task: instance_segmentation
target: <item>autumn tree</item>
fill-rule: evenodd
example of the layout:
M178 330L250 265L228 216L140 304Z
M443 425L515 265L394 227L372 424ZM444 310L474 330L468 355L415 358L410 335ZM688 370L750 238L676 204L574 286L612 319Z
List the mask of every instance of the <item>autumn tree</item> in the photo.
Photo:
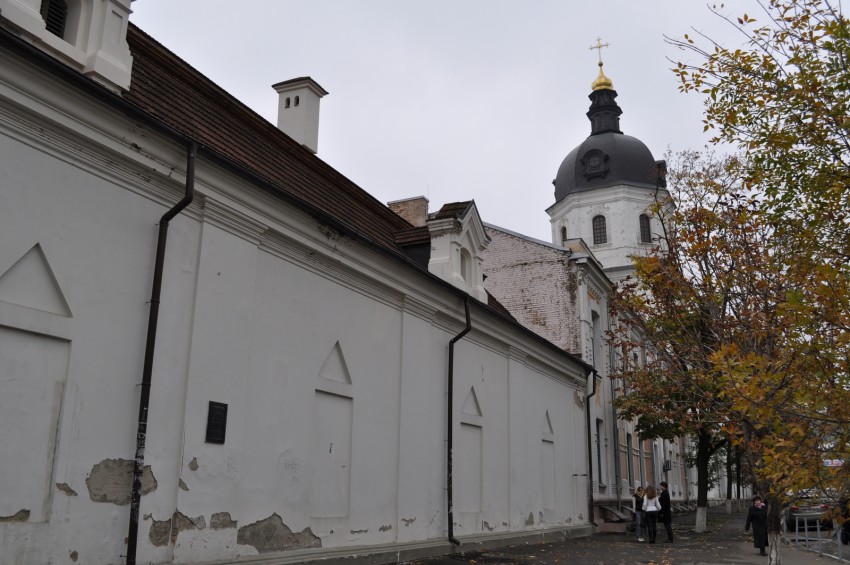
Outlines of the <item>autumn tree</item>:
M754 216L754 200L743 193L739 159L687 151L669 158L668 189L673 202L657 201L652 210L663 229L657 236L658 244L647 255L633 257L635 274L618 287L610 303L618 322L608 337L612 346L619 351L622 362L612 376L623 381L622 393L615 403L622 417L637 420L637 430L642 438L689 436L694 438L697 479L697 531L705 530L711 457L729 441L728 430L732 408L722 371L717 368L717 354L740 337L742 315L746 315L748 300L740 286L750 278L750 269L768 269L759 263L766 257L759 252L770 233ZM645 362L634 363L646 351Z
M705 100L705 129L715 132L714 142L735 145L741 152L740 180L746 194L759 196L750 205L759 225L768 226L770 239L761 256L768 271L750 266L755 293L741 292L750 301L742 306L752 324L736 339L713 350L709 361L724 383L722 401L731 409L727 433L748 448L761 483L776 496L814 487L838 499L847 496L850 483L850 231L850 189L850 68L850 27L837 2L826 0L772 0L758 3L760 12L726 16L722 5L711 10L740 32L744 42L740 47L720 45L704 34L693 34L667 41L698 57L698 63L679 62L675 68L683 91L699 93Z

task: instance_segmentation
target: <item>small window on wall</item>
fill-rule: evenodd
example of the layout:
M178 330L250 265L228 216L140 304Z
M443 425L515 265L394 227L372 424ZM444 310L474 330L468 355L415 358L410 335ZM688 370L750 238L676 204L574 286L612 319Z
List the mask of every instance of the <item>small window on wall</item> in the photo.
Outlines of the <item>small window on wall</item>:
M592 221L592 226L593 244L596 245L607 243L607 236L606 221L605 217L601 215L596 215Z
M288 96L285 100L285 108L290 108L291 106L291 98L289 97Z
M68 6L65 0L43 0L41 6L41 15L45 22L47 31L63 39L68 15Z
M228 404L209 401L208 416L205 441L208 443L221 444L225 443Z
M643 243L651 243L652 239L650 225L650 221L649 217L645 214L641 214L639 217L640 231L640 241Z

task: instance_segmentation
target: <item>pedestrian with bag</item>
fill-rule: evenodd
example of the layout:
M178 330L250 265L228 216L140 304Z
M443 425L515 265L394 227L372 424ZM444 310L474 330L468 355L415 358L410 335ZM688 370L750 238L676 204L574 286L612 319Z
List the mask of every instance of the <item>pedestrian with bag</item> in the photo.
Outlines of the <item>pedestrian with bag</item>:
M643 532L644 528L644 517L643 506L644 490L642 486L638 485L632 497L632 509L634 518L635 530L635 534L638 542L644 542Z
M656 542L657 525L658 516L661 508L656 489L653 485L648 485L645 490L645 495L643 501L643 510L645 514L646 520L648 543L652 544Z

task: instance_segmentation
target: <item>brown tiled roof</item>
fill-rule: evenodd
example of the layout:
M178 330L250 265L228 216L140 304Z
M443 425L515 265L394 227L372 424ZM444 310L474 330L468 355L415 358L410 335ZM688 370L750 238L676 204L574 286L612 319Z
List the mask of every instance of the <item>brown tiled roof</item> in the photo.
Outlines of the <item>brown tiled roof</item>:
M449 203L443 205L438 212L434 213L434 219L454 218L462 216L465 211L469 208L473 201Z
M128 27L127 39L133 58L131 88L123 94L123 99L180 133L200 143L205 149L246 170L272 187L278 196L285 199L293 198L318 215L328 218L413 265L417 262L405 254L402 248L429 242L427 226L415 227L211 81L131 23ZM521 325L495 298L488 294L487 308L515 325L525 333L553 348L557 347ZM461 216L473 202L445 204L436 216L440 218ZM569 353L559 350L583 365L582 361Z
M326 212L356 232L401 255L395 241L394 232L412 227L409 223L243 104L132 24L128 28L127 40L133 56L132 83L124 98L184 134L226 158L240 164L290 195Z
M430 233L427 225L408 228L395 232L395 240L398 245L403 246L415 244L430 243Z
M488 300L488 306L492 309L496 311L518 324L520 323L509 311L506 307L499 302L493 295L488 292L487 294Z

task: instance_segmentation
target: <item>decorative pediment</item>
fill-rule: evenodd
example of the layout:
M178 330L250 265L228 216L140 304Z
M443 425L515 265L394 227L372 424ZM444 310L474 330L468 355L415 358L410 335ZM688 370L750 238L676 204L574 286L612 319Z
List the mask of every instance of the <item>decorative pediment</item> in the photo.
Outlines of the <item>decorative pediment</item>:
M45 256L40 244L36 244L13 264L6 269L0 268L0 302L6 302L34 309L64 317L71 317L71 312L64 295Z

